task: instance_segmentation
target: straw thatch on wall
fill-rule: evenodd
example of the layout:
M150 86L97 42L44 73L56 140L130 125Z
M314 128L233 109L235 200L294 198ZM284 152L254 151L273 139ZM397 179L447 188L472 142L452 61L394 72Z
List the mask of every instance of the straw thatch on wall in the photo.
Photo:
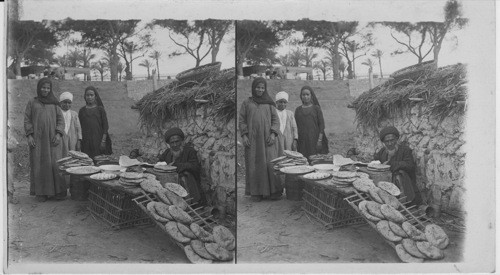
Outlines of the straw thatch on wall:
M199 104L209 104L213 113L207 114L209 116L228 121L236 116L235 95L235 69L228 69L220 72L214 77L198 82L188 82L182 83L175 81L153 92L147 94L134 106L140 111L140 123L142 128L148 130L161 130L165 121L182 118L187 116L191 113L196 110Z
M425 112L423 115L433 116L441 120L446 117L458 113L463 113L465 110L465 103L467 95L466 81L466 66L462 64L457 64L440 68L425 73L416 79L392 79L360 95L350 106L356 110L356 118L358 126L364 128L374 128L378 127L381 121L399 116L405 116L410 109L416 105L421 105Z

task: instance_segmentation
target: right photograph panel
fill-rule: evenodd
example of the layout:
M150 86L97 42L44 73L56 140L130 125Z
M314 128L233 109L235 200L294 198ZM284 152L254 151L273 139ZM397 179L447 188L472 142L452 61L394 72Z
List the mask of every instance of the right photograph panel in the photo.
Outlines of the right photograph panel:
M460 3L449 1L443 5L443 22L371 22L349 21L334 22L303 19L296 21L236 21L236 31L238 176L237 185L237 263L452 263L462 261L465 236L464 141L464 125L467 77L467 67L463 64L460 38L467 26Z

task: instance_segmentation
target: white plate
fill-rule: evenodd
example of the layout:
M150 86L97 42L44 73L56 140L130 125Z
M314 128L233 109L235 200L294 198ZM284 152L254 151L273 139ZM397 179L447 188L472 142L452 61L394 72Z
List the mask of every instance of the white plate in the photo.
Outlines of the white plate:
M119 165L102 165L98 167L100 169L104 171L119 171L124 168L123 167Z
M314 180L319 180L324 179L330 177L330 174L328 173L323 173L313 172L315 173L310 173L303 176L304 178Z
M333 164L318 164L311 166L314 167L316 171L320 172L325 171L333 171L335 167Z
M284 167L280 169L281 172L287 174L293 174L297 175L300 174L304 174L309 173L314 171L314 168L311 166L307 166L303 165L305 166L296 166Z

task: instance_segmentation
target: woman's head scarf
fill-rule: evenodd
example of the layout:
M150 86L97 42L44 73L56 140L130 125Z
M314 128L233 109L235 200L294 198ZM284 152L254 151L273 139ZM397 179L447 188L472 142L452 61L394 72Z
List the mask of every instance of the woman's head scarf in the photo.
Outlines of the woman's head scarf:
M252 95L251 99L258 104L269 104L275 106L277 105L275 103L269 95L267 89L267 83L265 79L261 77L257 78L256 77L252 83ZM256 94L255 90L258 84L261 84L259 83L264 83L265 91L259 98Z
M315 105L320 106L319 102L315 94L313 89L309 86L306 85L301 88L300 97L302 101L302 92L305 90L309 90L311 94L311 101L313 105Z
M84 97L86 93L86 91L90 90L94 91L96 103L99 106L104 107L101 99L98 93L96 88L93 86L88 86L85 90Z
M168 143L170 142L170 138L177 135L177 136L181 137L182 140L184 140L185 136L184 132L179 128L177 127L173 127L175 128L170 128L170 129L166 131L164 137L165 137L165 141Z
M59 105L59 102L53 93L53 89L52 81L48 78L43 78L38 81L37 88L37 97L34 98L38 100L38 101L44 104L48 104ZM51 84L50 85L50 90L49 94L45 97L42 96L41 91L42 86L47 83Z

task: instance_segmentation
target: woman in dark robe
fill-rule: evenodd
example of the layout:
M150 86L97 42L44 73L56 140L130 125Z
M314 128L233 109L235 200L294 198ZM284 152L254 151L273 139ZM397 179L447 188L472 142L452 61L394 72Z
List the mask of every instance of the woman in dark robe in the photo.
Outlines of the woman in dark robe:
M85 89L84 97L87 105L80 109L78 114L82 130L81 151L93 158L96 156L104 154L108 155L112 154L112 149L111 140L108 133L108 122L106 112L99 95L95 87L90 86Z
M30 195L36 196L37 200L41 202L46 201L50 196L62 201L66 196L66 185L63 177L59 176L59 170L56 161L62 157L61 140L64 134L65 122L61 110L58 106L59 102L53 93L51 80L47 78L41 78L37 85L37 96L29 101L26 107L24 119L24 127L30 149Z
M328 147L328 141L324 131L325 127L323 114L318 101L312 88L308 86L303 86L299 95L303 104L295 109L295 117L298 130L298 152L302 153L307 158L312 155L319 154L326 154L329 152Z
M269 95L267 91L267 84L264 78L256 78L252 84L252 96L246 99L241 105L239 117L239 128L245 150L246 179L245 194L251 196L253 201L259 201L265 198L273 199L278 199L282 196L283 190L280 178L274 174L273 164L270 161L282 155L282 149L277 141L280 131L280 123L275 103Z
M402 196L406 196L406 200L413 204L418 205L422 204L422 199L419 191L416 185L416 175L415 171L416 167L411 148L403 144L399 144L398 142L400 135L399 131L394 126L389 126L381 129L379 136L384 146L384 147L374 154L374 160L378 160L384 164L390 165L390 169L393 175L393 182L396 183L402 192Z
M185 135L180 128L175 127L166 131L164 136L166 144L169 144L169 148L159 156L159 161L163 161L170 165L177 167L177 172L179 175L180 182L192 198L194 202L200 205L205 205L205 199L202 193L200 179L201 166L198 159L196 150L192 146L184 144Z

